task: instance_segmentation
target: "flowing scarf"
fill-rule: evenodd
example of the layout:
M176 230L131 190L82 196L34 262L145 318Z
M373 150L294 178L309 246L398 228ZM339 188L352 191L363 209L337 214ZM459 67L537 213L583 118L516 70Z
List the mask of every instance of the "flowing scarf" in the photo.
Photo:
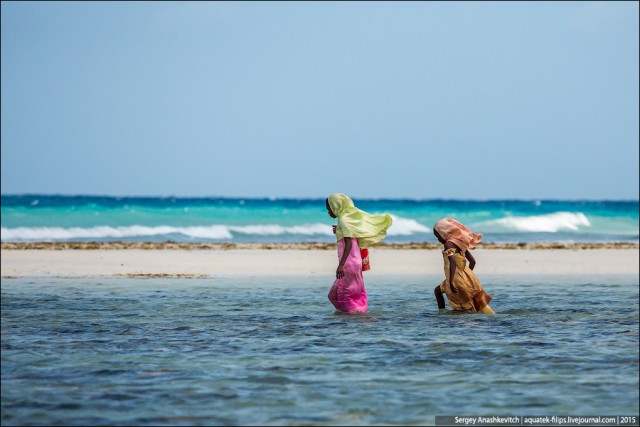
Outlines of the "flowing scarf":
M339 218L336 233L337 241L345 237L357 238L360 249L364 250L386 238L387 230L392 224L392 218L388 215L374 215L363 211L355 207L353 201L346 195L339 193L333 193L328 199L329 206L334 215Z
M483 233L475 234L459 222L451 218L445 218L436 222L434 228L445 241L450 241L460 248L463 253L470 249L475 249L477 244L480 242L483 235Z

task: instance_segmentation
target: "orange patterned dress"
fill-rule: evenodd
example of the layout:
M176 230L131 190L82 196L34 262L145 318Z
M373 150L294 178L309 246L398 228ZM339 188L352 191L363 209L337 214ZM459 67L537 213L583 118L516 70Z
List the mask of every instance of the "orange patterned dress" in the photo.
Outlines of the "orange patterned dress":
M492 298L483 288L474 272L468 267L465 256L454 248L443 250L444 266L444 270L446 278L440 285L441 291L446 294L449 305L452 310L490 313L494 313L488 304ZM456 294L452 292L449 285L450 265L449 256L455 256L456 268L455 276L453 282L457 290Z

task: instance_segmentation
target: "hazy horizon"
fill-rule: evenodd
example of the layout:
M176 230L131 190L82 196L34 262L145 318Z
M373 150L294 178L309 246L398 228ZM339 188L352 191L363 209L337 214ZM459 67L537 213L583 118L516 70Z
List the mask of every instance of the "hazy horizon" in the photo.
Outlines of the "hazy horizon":
M197 195L130 195L114 194L110 195L102 194L75 194L53 193L48 194L44 193L2 193L2 197L62 197L113 198L168 199L166 198L187 199L218 199L241 200L323 200L331 194L316 196L295 197L279 196L241 196ZM378 201L387 200L392 201L396 200L401 201L443 201L476 202L501 201L546 202L579 202L583 201L594 202L640 202L640 199L591 199L585 198L571 199L567 198L563 199L557 198L454 198L432 197L379 197L350 195L351 199L356 199Z

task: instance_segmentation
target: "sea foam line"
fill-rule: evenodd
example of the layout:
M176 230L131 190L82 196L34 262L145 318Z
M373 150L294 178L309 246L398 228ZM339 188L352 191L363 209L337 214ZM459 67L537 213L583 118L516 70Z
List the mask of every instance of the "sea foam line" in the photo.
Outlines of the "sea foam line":
M155 226L151 227L138 225L120 227L100 226L86 228L74 227L69 228L55 227L31 227L1 228L1 241L37 240L55 240L84 239L91 238L95 239L108 238L122 238L164 235L178 233L193 237L217 239L230 238L232 234L223 226L187 227Z
M1 241L38 241L84 239L125 238L129 238L180 234L188 237L210 239L233 239L233 233L238 234L264 236L277 236L286 234L310 236L315 235L332 236L331 225L322 223L314 223L288 226L273 224L227 225L186 226L180 227L166 225L154 226L135 225L129 226L97 226L84 228L80 227L31 227L1 228ZM388 231L388 235L408 235L430 231L427 227L413 220L396 216L393 216L393 225Z
M484 222L475 227L480 228L483 226L497 226L519 231L528 232L547 232L570 231L578 231L580 227L590 227L591 223L583 212L574 213L570 212L557 212L549 214L532 216L516 217L511 216Z
M27 240L36 241L83 239L128 238L156 236L178 234L194 238L215 239L233 239L233 233L238 234L264 236L275 236L287 234L311 236L316 235L332 236L331 225L320 223L287 226L272 224L248 225L215 225L178 227L165 225L157 226L149 226L137 225L112 227L114 226L76 227L31 227L1 228L1 241L23 241ZM428 229L415 221L399 217L394 217L394 224L389 231L388 235L408 235L418 232L423 232Z

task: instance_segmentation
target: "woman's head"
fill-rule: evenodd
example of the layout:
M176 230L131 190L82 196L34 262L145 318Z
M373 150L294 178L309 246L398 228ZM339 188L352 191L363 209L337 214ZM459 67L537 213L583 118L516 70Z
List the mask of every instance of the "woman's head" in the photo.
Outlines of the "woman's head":
M436 222L434 226L434 234L443 245L446 241L450 241L455 244L464 252L470 249L475 249L476 245L480 242L483 233L475 234L462 224L459 222L451 218L445 218Z
M347 195L340 193L333 193L325 201L328 214L333 218L338 218L338 223L335 230L337 241L346 237L357 238L360 249L364 249L379 242L385 238L387 233L387 229L391 226L393 221L390 215L386 215L370 214L355 207L353 202Z
M328 197L325 201L326 208L328 212L328 215L332 218L336 218L336 216L331 209L330 204L329 206L329 201Z
M347 195L340 193L334 193L329 196L326 200L326 206L330 216L333 218L342 216L344 214L355 209L354 203Z

